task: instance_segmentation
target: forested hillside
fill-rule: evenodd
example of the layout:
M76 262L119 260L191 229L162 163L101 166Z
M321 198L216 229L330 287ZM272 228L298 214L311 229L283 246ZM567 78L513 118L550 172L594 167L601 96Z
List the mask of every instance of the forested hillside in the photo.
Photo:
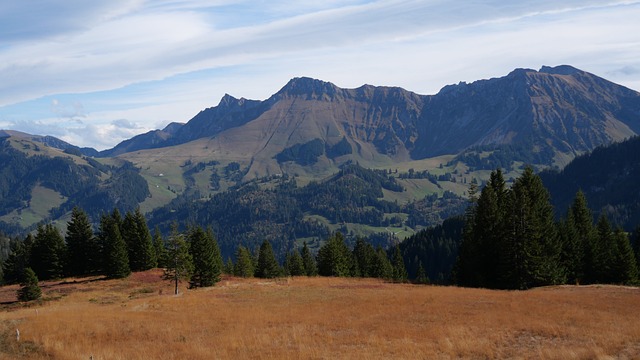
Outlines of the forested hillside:
M596 217L604 213L613 223L623 226L625 230L630 231L640 222L640 137L634 137L626 141L597 148L590 153L578 157L560 171L544 171L540 175L545 185L549 190L552 196L552 202L561 215L566 211L571 203L573 195L580 190L584 193Z

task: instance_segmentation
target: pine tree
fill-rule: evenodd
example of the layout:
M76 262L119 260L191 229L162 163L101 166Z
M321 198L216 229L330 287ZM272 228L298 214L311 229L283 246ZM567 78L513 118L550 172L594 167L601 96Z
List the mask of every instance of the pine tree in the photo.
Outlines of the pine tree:
M562 283L565 279L560 260L561 248L553 218L553 209L549 201L549 195L538 176L534 174L532 168L527 167L522 175L515 182L512 189L512 195L509 225L513 231L506 249L508 257L515 271L508 285L518 289L526 289L533 286L537 286Z
M424 268L422 264L422 262L420 262L417 270L416 277L416 283L421 284L428 284L429 282L429 280L427 276Z
M305 274L308 276L315 276L318 274L316 261L313 256L312 256L309 248L306 242L306 240L303 244L302 255L303 265L304 263Z
M613 283L616 277L614 268L615 256L615 250L616 244L613 235L610 223L605 215L601 215L598 220L596 227L597 231L597 237L592 248L593 254L592 263L593 261L593 280L597 283Z
M22 279L25 270L28 266L31 250L34 240L33 235L28 234L24 240L15 242L11 253L2 265L4 282L7 284L12 284L19 283Z
M28 301L37 300L41 298L41 290L38 284L38 279L34 271L30 268L26 268L22 277L23 279L20 284L21 288L17 292L18 300L24 302Z
M181 280L189 280L193 271L193 267L192 258L189 252L188 245L182 234L179 233L177 224L173 224L172 228L172 232L167 245L167 265L165 269L163 278L166 280L170 280L175 283L174 292L177 296L179 292L178 286Z
M30 256L29 264L32 269L40 279L44 280L61 278L64 273L64 260L66 257L66 246L63 238L59 231L51 224L43 225L39 226L35 237Z
M154 231L153 242L154 251L156 255L157 265L160 269L166 267L167 261L167 252L165 246L165 242L160 231L157 225Z
M353 251L353 257L355 265L357 265L357 269L359 270L359 274L354 274L354 276L368 277L372 277L372 266L374 259L375 255L375 250L371 244L367 242L362 238L358 237L356 241Z
M634 283L638 278L638 269L634 253L627 235L622 229L618 227L613 234L616 245L616 254L614 262L614 273L617 277L615 280L616 283L629 284Z
M236 250L236 261L234 267L234 275L237 276L246 278L254 276L254 267L253 263L252 256L248 249L240 245Z
M121 235L119 226L118 217L113 215L103 215L100 222L98 239L102 250L102 268L105 275L110 278L124 278L130 275L131 271L129 265L128 254L126 244Z
M371 276L376 278L387 279L392 279L393 273L393 267L387 256L386 252L383 248L379 246L376 250L376 255L373 260L373 264L371 270L372 271Z
M129 261L129 265L132 271L142 271L157 267L157 261L152 239L144 216L138 207L134 213L127 212L120 228L122 236L126 243L127 247Z
M393 261L393 280L397 282L406 282L408 277L407 271L405 265L404 260L401 253L399 245L394 246Z
M224 274L229 275L233 275L234 273L234 264L231 258L229 256L225 265L223 271Z
M80 276L99 272L100 268L99 249L98 243L94 236L88 215L81 208L75 207L72 211L71 219L67 225L66 239L68 259L67 260L67 274L74 276Z
M574 273L573 275L578 283L589 283L594 281L594 257L597 255L593 248L596 241L596 234L593 222L593 215L587 204L587 200L584 193L580 190L576 194L570 209L573 219L574 230L577 236L575 248L576 253L575 258L576 264L569 267L569 271Z
M561 245L561 263L566 270L567 280L568 283L572 283L579 284L584 272L583 263L584 259L583 248L581 245L576 228L575 221L572 209L569 208L566 218L561 220L558 224L558 232Z
M287 258L285 262L285 271L286 275L293 276L301 276L306 275L304 264L303 260L300 254L295 250L288 254L287 253Z
M318 253L318 271L320 275L325 276L347 277L351 275L352 263L351 264L352 259L351 252L347 246L341 233L339 232L330 237L324 245L320 249Z
M190 288L214 286L218 281L219 283L222 268L216 258L216 254L214 248L214 239L212 234L205 232L200 226L195 226L188 230L187 239L189 246L189 252L191 256L193 264L193 269L190 281Z
M277 277L281 275L281 270L279 265L276 259L271 245L269 241L264 240L260 248L256 270L255 272L255 276L261 278L273 278Z

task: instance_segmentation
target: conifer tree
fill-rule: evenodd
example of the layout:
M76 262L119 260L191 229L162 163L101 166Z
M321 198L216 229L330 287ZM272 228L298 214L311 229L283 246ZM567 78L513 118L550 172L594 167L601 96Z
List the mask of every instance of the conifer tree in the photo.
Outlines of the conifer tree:
M2 265L4 282L7 284L14 284L20 282L24 273L24 269L28 267L30 255L34 239L32 235L28 234L24 240L15 242L11 253Z
M218 260L214 248L214 239L212 234L204 231L200 226L195 226L188 230L187 239L189 246L189 252L191 256L193 264L193 269L190 281L190 288L214 286L219 281L222 269Z
M98 239L102 249L102 268L105 275L110 278L124 278L130 275L131 271L129 265L127 246L120 233L120 228L118 220L119 212L116 217L114 214L102 216L99 227L99 235Z
M301 276L306 275L304 264L303 260L300 254L295 250L288 254L285 263L285 271L286 275L293 276Z
M408 276L403 257L402 256L399 245L394 246L393 261L393 280L397 282L406 282Z
M593 248L596 241L596 234L593 222L593 215L587 204L587 200L584 193L580 190L576 194L573 202L571 206L571 212L573 216L573 223L577 238L576 243L576 260L580 265L575 265L577 282L589 283L593 281L594 273L594 258L596 254Z
M614 273L617 277L615 280L616 283L628 284L633 283L638 279L638 268L636 262L634 253L627 235L619 226L614 232L613 236L616 244L616 254L614 262Z
M616 276L614 273L614 262L616 259L615 252L616 254L616 243L613 237L612 229L607 217L603 214L599 218L596 226L597 234L595 241L592 248L593 254L592 262L593 266L592 272L594 282L599 283L611 283L615 280Z
M162 268L166 267L167 261L167 252L165 246L165 242L160 231L157 225L154 231L153 242L154 251L156 256L157 264L158 268Z
M237 276L246 278L254 276L254 267L253 263L252 256L248 249L241 245L236 249L236 261L234 265L234 275Z
M507 248L510 252L509 256L515 272L510 285L517 289L525 289L533 286L537 286L562 283L565 279L564 272L560 262L561 247L553 219L553 209L549 201L549 195L538 176L534 174L532 168L527 167L524 172L515 182L512 189L512 201L509 224L513 231Z
M183 280L189 280L193 271L193 267L192 258L189 252L188 244L185 240L183 235L179 233L177 224L173 224L172 228L172 232L167 245L167 265L164 271L164 279L174 281L174 292L177 296L179 292L178 285Z
M35 237L30 256L29 265L39 278L43 280L53 279L57 279L62 277L64 273L64 261L66 257L66 246L63 238L59 231L51 224L48 224L39 226Z
M422 264L422 262L419 262L419 264L416 275L416 282L419 284L427 284L429 283L429 279L426 274L425 270Z
M367 242L362 238L358 237L355 245L353 251L353 258L358 270L359 270L359 274L354 274L354 276L368 277L372 277L372 267L374 259L376 255L375 250L371 244Z
M306 276L315 276L318 274L316 261L312 255L306 241L303 244L302 254L302 258Z
M38 284L38 279L34 271L30 268L25 268L23 276L20 284L21 286L17 293L18 300L24 302L28 301L37 300L41 298L41 290Z
M67 225L66 239L68 257L67 260L67 271L69 275L76 276L85 275L99 272L100 268L99 249L98 243L94 236L90 221L88 215L81 208L75 207L72 211L71 218Z
M263 278L273 278L277 277L281 275L281 270L279 265L276 259L271 245L268 240L264 240L260 248L255 275L256 277Z
M339 232L337 232L327 240L327 241L320 249L318 253L318 271L320 275L325 276L347 277L351 275L352 263L351 264L352 259L351 252L344 241L343 235Z
M127 245L129 264L132 271L142 271L150 269L158 265L152 239L150 232L147 225L146 220L138 207L134 213L127 212L120 228L122 236Z
M229 275L233 275L234 273L234 264L231 258L229 257L228 257L223 270L223 273Z
M392 279L393 273L393 266L389 260L386 252L383 248L379 246L376 250L376 255L373 260L373 263L371 276L376 278L387 279Z
M566 218L561 220L558 224L558 232L561 245L561 263L566 270L567 280L568 283L572 283L579 284L581 279L583 279L584 270L583 265L584 260L583 247L579 240L578 234L576 228L575 221L572 209L569 208Z

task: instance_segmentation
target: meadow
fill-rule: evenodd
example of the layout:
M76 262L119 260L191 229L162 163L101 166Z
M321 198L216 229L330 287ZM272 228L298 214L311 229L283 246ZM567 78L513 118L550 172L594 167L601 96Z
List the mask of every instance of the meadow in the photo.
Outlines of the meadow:
M0 359L105 359L378 359L515 358L582 359L603 358L640 359L640 288L612 286L568 286L540 288L527 291L502 291L390 283L375 279L317 278L298 277L269 280L226 277L214 287L192 290L181 287L181 295L173 295L171 283L162 280L159 269L135 274L124 280L104 280L97 278L83 278L41 283L45 300L27 304L15 303L16 286L0 287ZM16 329L20 330L20 341L16 340Z

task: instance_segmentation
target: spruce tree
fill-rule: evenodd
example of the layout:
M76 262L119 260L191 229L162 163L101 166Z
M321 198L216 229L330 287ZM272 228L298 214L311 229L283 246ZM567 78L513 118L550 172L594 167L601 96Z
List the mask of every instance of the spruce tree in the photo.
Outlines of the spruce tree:
M260 248L257 265L255 273L255 276L261 278L273 278L277 277L281 275L281 270L279 265L276 259L271 245L268 240L264 240Z
M156 256L157 264L158 268L162 268L166 267L167 261L167 252L165 246L165 242L160 231L157 225L154 231L153 242L154 251Z
M356 264L360 274L354 274L354 276L368 277L372 277L372 267L374 259L376 255L375 250L371 244L367 242L362 238L358 237L355 245L353 251L353 255L354 263Z
M32 269L40 279L44 280L61 278L64 273L64 261L66 257L66 246L63 238L59 231L51 224L47 224L39 226L35 237L30 256L29 264Z
M303 260L300 254L295 250L288 254L287 253L287 258L285 262L285 271L286 275L293 276L301 276L306 275L304 264Z
M220 281L220 277L222 270L217 258L214 248L213 234L205 232L200 226L195 226L188 230L187 239L189 246L189 252L191 256L193 264L193 268L192 275L190 279L190 288L205 287L211 286Z
M110 278L124 278L130 275L131 272L129 264L127 246L120 233L119 217L111 215L103 215L100 222L98 239L102 250L102 267L104 275Z
M532 168L527 167L522 175L515 181L512 190L512 195L509 225L513 231L506 248L508 257L515 271L508 286L518 289L526 289L533 286L537 286L562 283L565 279L564 272L560 262L561 248L553 218L553 209L549 201L549 195L538 176L534 174Z
M620 227L617 227L613 234L616 245L616 251L614 263L614 272L617 276L616 283L627 284L634 283L638 278L638 269L634 253L627 235Z
M71 218L67 225L66 239L68 259L67 260L67 274L74 276L80 276L99 272L100 268L99 249L98 243L94 236L90 221L88 215L81 208L75 207L72 211Z
M303 244L302 254L302 258L306 276L315 276L318 274L317 270L317 266L315 258L313 257L309 248L306 241Z
M183 235L179 233L177 224L173 224L172 228L172 232L167 245L167 265L165 269L163 278L166 280L170 280L175 284L174 291L176 295L179 293L178 285L183 280L189 280L193 271L193 267L192 258L189 252L188 244L185 240Z
M325 276L347 277L351 276L352 262L352 257L351 252L347 246L341 233L337 232L327 240L327 242L319 249L318 256L318 271L320 275Z
M416 275L416 283L421 284L427 284L429 283L429 279L426 274L425 270L422 264L422 262L419 262L419 264Z
M576 194L570 209L572 215L575 234L577 238L575 241L575 259L576 263L569 268L569 271L574 273L573 275L578 283L589 283L594 281L594 259L597 254L594 250L596 239L596 232L593 223L593 215L587 204L587 200L584 193L580 190Z
M254 276L254 267L251 253L248 249L241 245L236 249L236 261L234 265L234 275L237 276L246 278Z
M34 239L32 235L29 233L23 241L16 241L13 246L12 252L2 265L4 282L7 284L12 284L19 283L22 279L25 268L27 268L29 263L30 255Z
M382 247L378 246L376 250L376 255L373 260L371 271L371 276L376 278L385 279L392 279L393 273L393 267L391 263L388 258L386 251Z
M122 236L127 245L129 264L132 271L142 271L157 267L157 261L152 239L150 232L147 225L146 220L139 207L134 213L127 212L121 226L121 230Z
M393 261L393 280L397 282L406 282L408 277L406 267L400 249L399 245L394 246Z
M616 254L616 243L613 234L612 229L607 217L603 214L599 218L596 226L597 234L594 244L592 248L593 254L592 265L593 263L593 281L597 283L612 283L616 278L614 263L616 259L615 252Z
M579 284L581 279L583 279L584 269L583 265L584 259L584 250L577 233L575 221L572 209L569 208L566 218L561 220L558 224L558 232L561 245L561 263L566 270L567 280L568 283Z
M25 268L20 284L21 286L17 293L18 300L24 302L28 301L37 300L41 298L41 290L38 284L38 279L34 271L30 268Z
M234 264L231 258L229 257L228 257L223 270L223 273L227 275L233 275L234 273Z

